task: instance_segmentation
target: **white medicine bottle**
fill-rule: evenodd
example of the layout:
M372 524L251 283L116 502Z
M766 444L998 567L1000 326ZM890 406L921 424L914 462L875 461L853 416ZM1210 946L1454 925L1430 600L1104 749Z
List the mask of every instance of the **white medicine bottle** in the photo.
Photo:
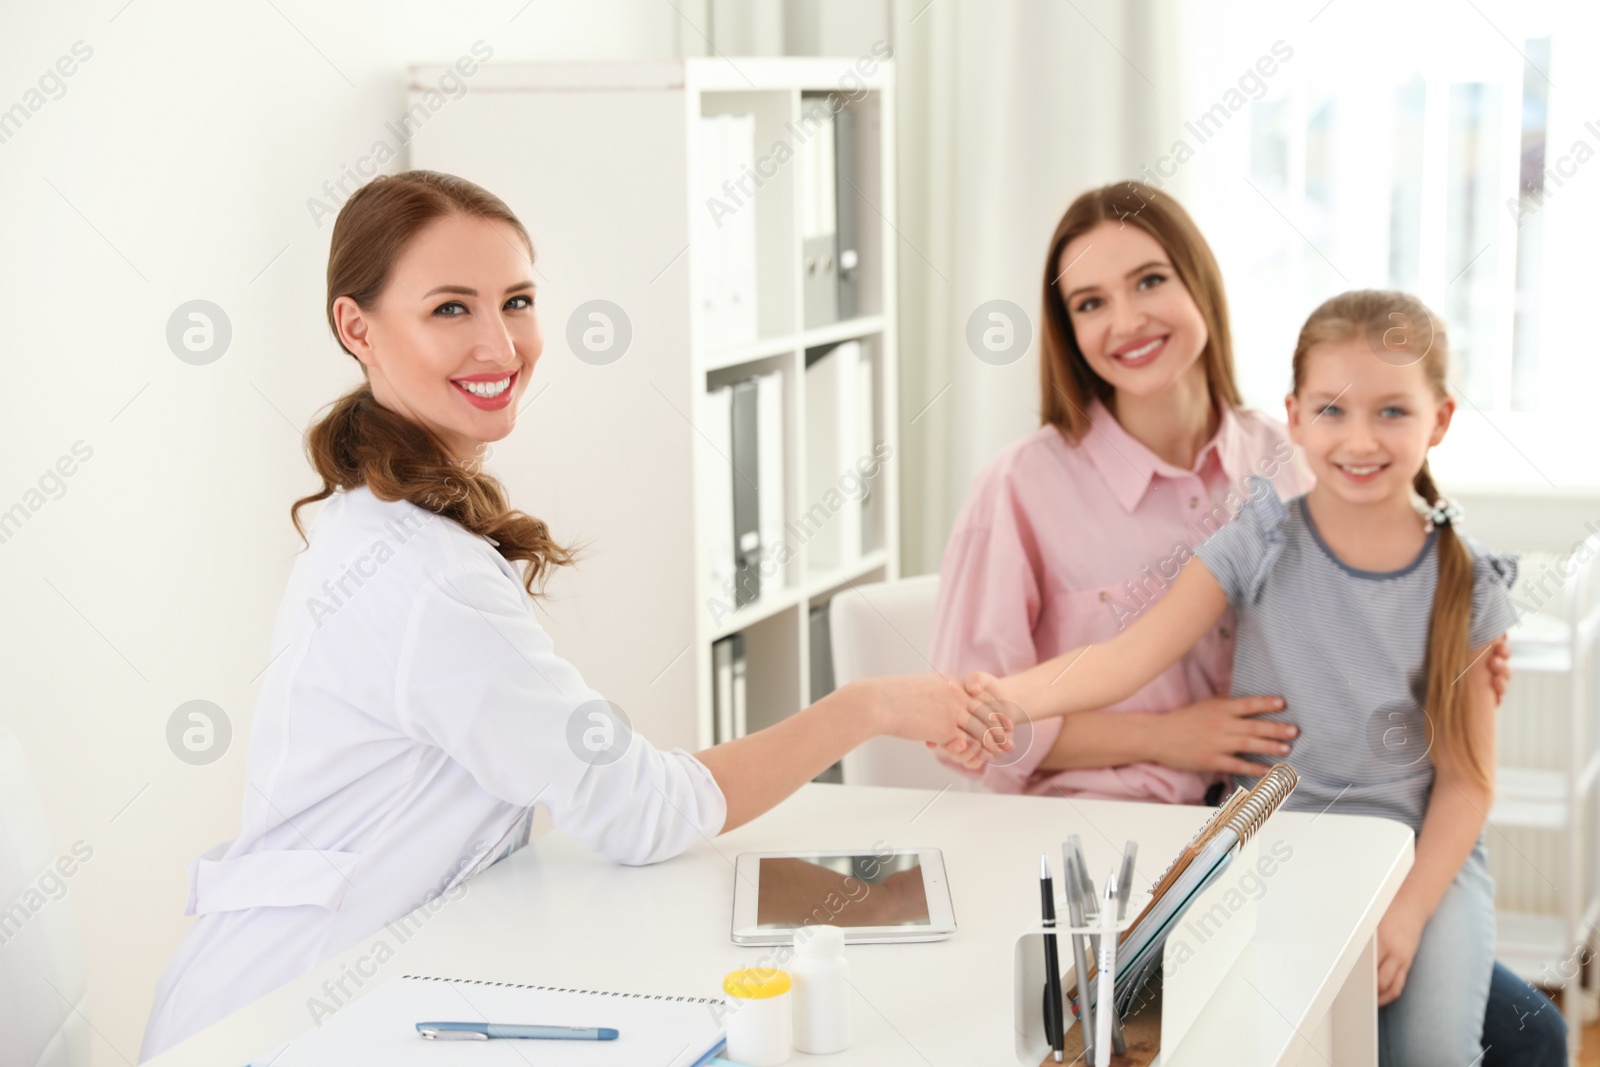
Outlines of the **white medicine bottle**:
M848 962L844 957L844 930L832 925L801 926L796 932L796 957L790 967L793 989L794 1048L809 1054L825 1054L841 1051L849 1046L851 991Z

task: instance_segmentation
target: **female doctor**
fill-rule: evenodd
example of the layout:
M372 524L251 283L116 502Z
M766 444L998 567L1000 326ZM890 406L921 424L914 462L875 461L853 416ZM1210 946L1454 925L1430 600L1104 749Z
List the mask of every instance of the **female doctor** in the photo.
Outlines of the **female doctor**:
M656 863L763 813L870 736L885 734L960 748L972 767L1010 746L1008 724L980 722L956 683L935 674L851 683L770 729L696 753L662 751L633 734L557 652L536 618L532 597L552 569L572 561L541 521L509 507L502 486L480 466L485 445L508 436L543 347L527 231L501 200L470 182L433 171L375 178L346 201L333 229L327 275L327 317L342 348L360 362L366 379L308 431L308 454L324 485L290 510L327 498L292 572L275 624L272 647L282 650L265 674L251 733L241 832L189 864L188 914L199 916L159 981L140 1059L151 1057L354 944L525 844L535 803L546 806L556 827L620 864Z

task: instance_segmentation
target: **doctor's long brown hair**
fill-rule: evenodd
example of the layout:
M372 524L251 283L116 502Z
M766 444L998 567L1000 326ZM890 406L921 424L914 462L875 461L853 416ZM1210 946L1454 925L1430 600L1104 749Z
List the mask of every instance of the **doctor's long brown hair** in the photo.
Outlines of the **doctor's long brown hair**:
M1432 728L1438 752L1464 768L1466 778L1485 788L1492 788L1492 775L1487 756L1474 744L1469 726L1468 685L1456 684L1470 667L1470 621L1474 584L1473 561L1452 524L1439 526L1437 540L1438 574L1426 648L1426 700L1424 713ZM1293 390L1298 396L1305 378L1307 364L1317 346L1364 340L1378 357L1404 365L1418 364L1430 389L1439 400L1448 397L1449 353L1445 325L1420 300L1404 292L1383 290L1355 290L1330 298L1312 312L1300 331L1293 357ZM1431 508L1442 500L1425 460L1413 479L1413 489Z
M365 382L330 405L329 412L310 428L305 439L308 458L323 482L321 491L295 501L290 518L305 541L298 514L303 506L329 497L335 489L365 486L381 501L405 500L453 520L471 532L489 538L504 559L528 562L523 581L530 594L536 594L553 568L573 562L573 553L554 541L545 523L509 506L506 491L494 476L459 465L432 431L376 403L370 384ZM433 171L413 170L390 176L379 176L354 193L342 207L333 228L327 271L326 314L336 340L340 340L332 308L338 296L350 296L362 309L370 309L381 296L395 264L411 238L432 221L453 214L468 214L510 225L534 254L526 229L502 200L470 181Z

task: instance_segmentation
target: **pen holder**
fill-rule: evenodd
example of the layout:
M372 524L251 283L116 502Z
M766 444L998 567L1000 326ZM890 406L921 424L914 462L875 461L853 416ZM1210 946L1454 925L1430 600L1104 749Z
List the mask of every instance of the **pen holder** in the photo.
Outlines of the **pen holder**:
M1122 1018L1128 1055L1113 1058L1118 1067L1146 1064L1164 1047L1175 1048L1206 1006L1216 986L1243 954L1256 933L1256 901L1264 895L1268 871L1258 865L1258 845L1255 839L1242 843L1229 870L1189 901L1162 942L1162 965L1155 969L1144 994L1125 1011ZM1053 1060L1043 1024L1043 991L1045 982L1044 927L1037 919L1016 937L1013 949L1013 1027L1016 1062L1034 1067ZM1067 1026L1065 1063L1083 1065L1081 1034L1066 994L1077 984L1070 941L1072 933L1100 934L1099 925L1075 927L1060 922L1055 928ZM1111 927L1119 932L1133 927L1149 897L1136 893L1124 920ZM1057 915L1065 914L1058 892Z
M1019 1063L1037 1065L1050 1058L1052 1050L1044 1026L1044 991L1046 980L1044 939L1048 931L1040 921L1016 937L1013 958L1013 999L1015 1050ZM1074 927L1063 922L1052 928L1057 938L1058 959L1062 968L1061 985L1064 1000L1063 1013L1067 1026L1068 1047L1081 1050L1082 1044L1069 993L1077 983L1070 942L1073 935L1100 936L1106 929L1097 924ZM1133 924L1134 913L1131 908L1126 918L1108 927L1117 937ZM1073 1056L1069 1055L1066 1062L1072 1062Z

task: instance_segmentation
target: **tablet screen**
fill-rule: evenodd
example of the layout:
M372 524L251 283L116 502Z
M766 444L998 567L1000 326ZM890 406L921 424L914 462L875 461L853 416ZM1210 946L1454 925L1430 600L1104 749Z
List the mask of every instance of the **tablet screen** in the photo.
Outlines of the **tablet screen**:
M886 854L845 854L810 857L762 857L758 875L757 930L786 930L810 923L849 927L915 926L931 924L920 859L916 851Z

